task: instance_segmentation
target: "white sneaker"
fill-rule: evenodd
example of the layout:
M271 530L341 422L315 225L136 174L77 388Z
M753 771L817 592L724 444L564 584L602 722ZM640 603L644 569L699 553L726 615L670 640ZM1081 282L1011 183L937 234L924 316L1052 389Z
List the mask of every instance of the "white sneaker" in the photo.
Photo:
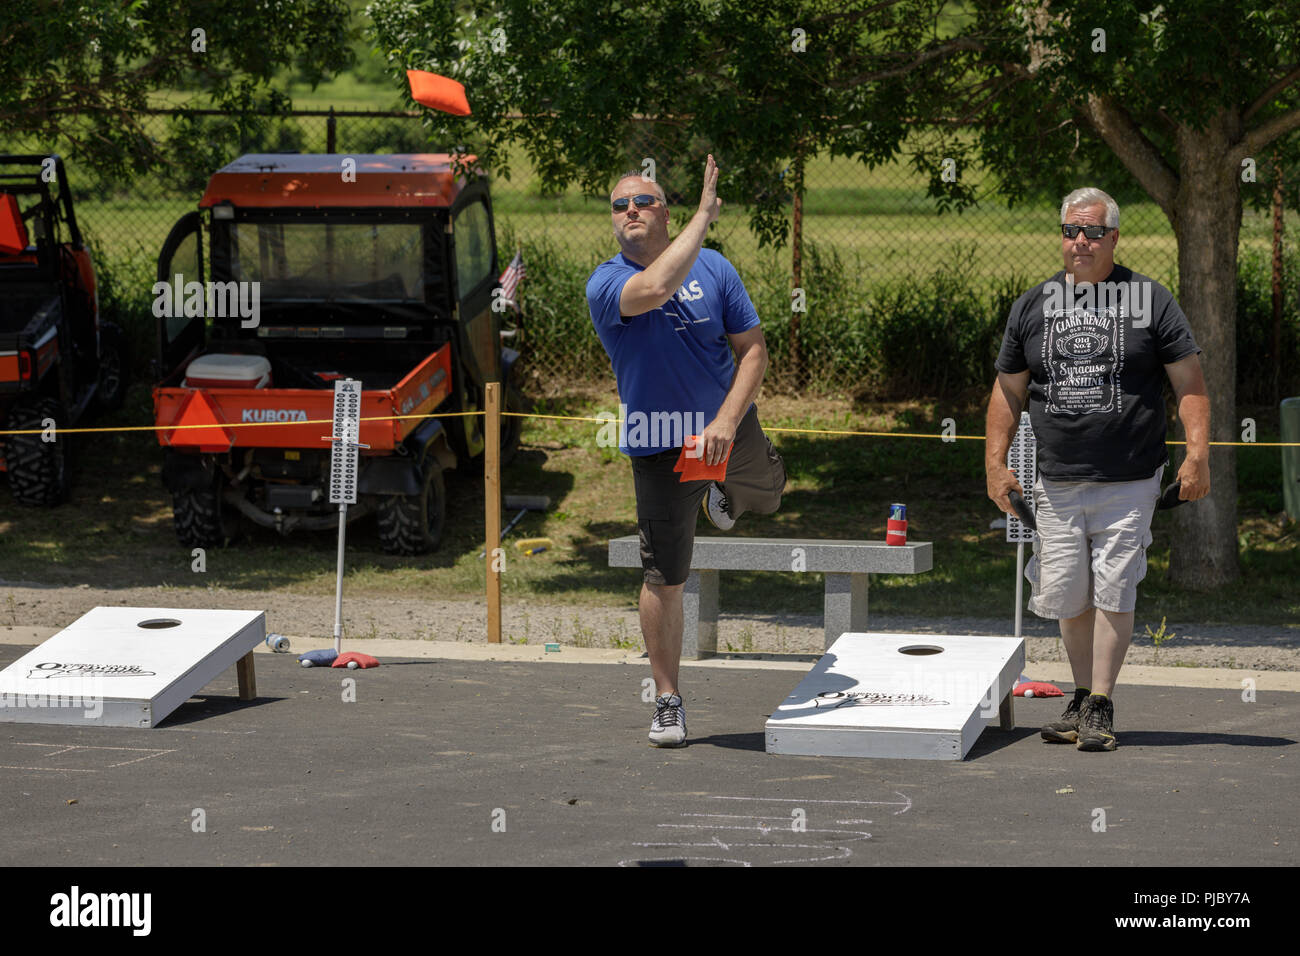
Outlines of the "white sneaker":
M735 526L736 520L729 512L730 505L729 501L718 484L714 482L710 486L708 491L702 503L702 507L706 517L717 529L724 531L729 531Z
M684 707L680 695L674 694L660 696L655 699L656 709L649 736L652 745L660 747L681 747L686 741L686 729Z

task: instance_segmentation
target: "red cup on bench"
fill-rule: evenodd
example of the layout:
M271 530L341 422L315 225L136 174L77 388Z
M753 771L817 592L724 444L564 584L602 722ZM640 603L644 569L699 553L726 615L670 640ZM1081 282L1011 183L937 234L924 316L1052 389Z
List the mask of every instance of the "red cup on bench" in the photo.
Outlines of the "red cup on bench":
M907 525L905 504L896 503L891 505L889 517L887 521L887 527L886 544L900 546L906 544L906 537Z

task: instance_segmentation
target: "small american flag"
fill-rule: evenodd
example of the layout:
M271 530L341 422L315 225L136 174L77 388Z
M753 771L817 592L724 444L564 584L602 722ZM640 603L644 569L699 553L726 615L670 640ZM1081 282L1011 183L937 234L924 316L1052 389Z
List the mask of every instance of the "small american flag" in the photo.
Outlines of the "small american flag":
M499 279L506 300L518 311L515 301L515 297L517 286L526 276L526 269L520 249L515 255Z

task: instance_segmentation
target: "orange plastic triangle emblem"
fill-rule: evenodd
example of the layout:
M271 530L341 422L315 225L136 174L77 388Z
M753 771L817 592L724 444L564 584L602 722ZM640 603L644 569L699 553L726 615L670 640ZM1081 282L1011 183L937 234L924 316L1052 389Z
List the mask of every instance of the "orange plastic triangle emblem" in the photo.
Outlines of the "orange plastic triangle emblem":
M28 246L29 238L15 196L8 193L0 193L0 253L11 255L21 255Z
M173 446L196 446L200 452L212 453L229 451L233 444L233 438L227 429L223 427L210 402L202 391L195 390L185 406L169 439L169 444Z

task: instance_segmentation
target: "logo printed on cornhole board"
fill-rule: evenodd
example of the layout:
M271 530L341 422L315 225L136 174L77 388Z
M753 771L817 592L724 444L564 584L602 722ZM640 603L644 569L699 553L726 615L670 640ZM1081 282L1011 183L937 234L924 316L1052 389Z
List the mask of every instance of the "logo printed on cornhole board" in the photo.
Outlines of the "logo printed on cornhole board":
M768 754L882 757L921 759L963 759L987 724L998 719L1000 702L1011 692L1026 660L1022 638L849 632L840 637L771 716L764 727Z
M265 611L237 610L96 607L0 672L0 722L140 727L154 727L179 706L261 644L265 638ZM53 666L78 669L59 678L47 677ZM96 707L79 698L93 696Z

